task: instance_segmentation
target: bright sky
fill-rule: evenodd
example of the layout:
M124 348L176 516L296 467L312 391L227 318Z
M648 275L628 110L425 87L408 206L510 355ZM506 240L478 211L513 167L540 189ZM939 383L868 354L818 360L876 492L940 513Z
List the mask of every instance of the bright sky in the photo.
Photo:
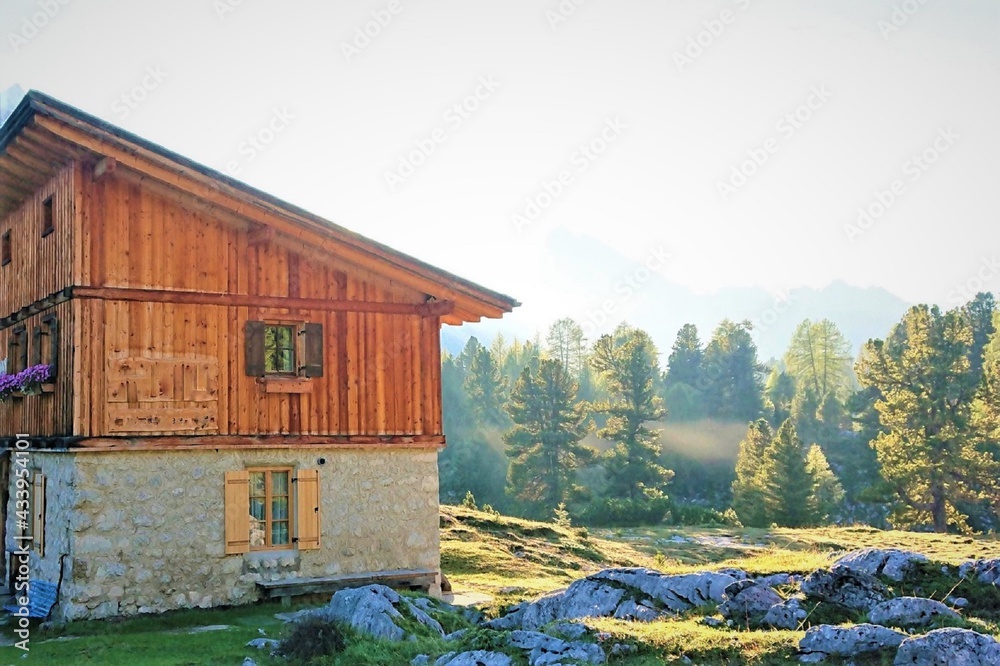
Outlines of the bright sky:
M671 255L659 272L703 294L726 286L820 287L837 278L861 286L883 286L909 301L948 303L948 293L979 275L985 289L1000 290L997 160L1000 148L1000 4L994 0L503 0L384 0L337 2L242 0L0 0L0 89L15 84L38 89L255 186L403 251L520 299L526 305L519 316L553 320L576 295L546 289L552 263L548 239L556 229L589 236L637 262L647 263L656 247ZM859 224L859 206L874 214Z

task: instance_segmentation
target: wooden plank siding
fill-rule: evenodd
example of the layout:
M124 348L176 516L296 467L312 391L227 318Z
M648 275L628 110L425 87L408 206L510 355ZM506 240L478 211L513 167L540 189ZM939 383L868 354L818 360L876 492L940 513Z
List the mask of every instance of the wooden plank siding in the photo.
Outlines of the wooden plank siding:
M284 243L274 237L251 241L254 225L182 204L166 190L146 186L122 167L97 179L84 167L79 201L90 224L80 260L83 285L93 288L87 299L75 300L81 341L79 375L84 384L76 401L75 434L92 437L134 435L441 435L439 384L439 315L424 305L425 295L332 257L326 257L292 241ZM308 378L304 392L271 392L267 383L245 374L244 330L247 320L323 324L324 376ZM276 298L332 302L363 301L398 305L399 312L362 312L280 307ZM153 301L114 299L114 288L169 290L176 292ZM178 291L212 295L205 304L186 303ZM214 294L235 294L233 305L220 305Z

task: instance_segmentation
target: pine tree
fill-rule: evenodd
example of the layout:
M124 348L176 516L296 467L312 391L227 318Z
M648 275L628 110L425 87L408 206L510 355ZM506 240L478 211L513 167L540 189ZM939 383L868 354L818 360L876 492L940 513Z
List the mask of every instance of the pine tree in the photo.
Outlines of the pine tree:
M479 418L482 425L487 426L504 428L508 426L509 422L503 408L507 398L508 385L490 351L481 345L476 338L471 337L460 357L466 368L465 389L474 412Z
M791 420L786 420L780 427L776 436L764 451L764 459L761 472L765 508L771 521L781 526L790 527L804 527L813 524L816 518L811 499L813 495L814 483L806 464L806 452Z
M507 409L514 426L503 436L510 462L508 477L508 493L524 504L531 515L541 518L549 516L561 504L572 499L576 471L595 459L596 451L580 442L589 430L585 408L576 398L577 386L561 363L553 359L541 360L537 373L526 367L514 387Z
M663 380L665 401L672 419L682 421L699 419L705 415L704 400L702 392L705 382L703 363L704 351L698 336L697 327L692 324L685 324L679 331L668 359L668 367Z
M666 415L661 398L655 394L654 376L659 373L656 347L646 332L621 324L612 335L604 335L596 341L591 357L592 366L604 377L611 397L608 401L595 405L595 410L608 414L606 426L597 433L600 437L616 443L604 458L609 496L636 500L644 497L646 489L661 489L674 475L659 464L661 450L658 431L651 431L645 424L663 419Z
M736 478L732 485L733 501L733 508L742 523L750 527L766 527L769 523L767 517L764 499L762 470L765 450L773 439L773 434L767 420L761 419L750 424L744 439L740 442L736 465Z
M718 326L705 350L704 363L705 378L702 382L709 416L725 419L732 419L746 422L758 418L763 412L763 390L761 373L765 370L757 358L757 348L751 336L752 324L748 322L736 323L726 320Z

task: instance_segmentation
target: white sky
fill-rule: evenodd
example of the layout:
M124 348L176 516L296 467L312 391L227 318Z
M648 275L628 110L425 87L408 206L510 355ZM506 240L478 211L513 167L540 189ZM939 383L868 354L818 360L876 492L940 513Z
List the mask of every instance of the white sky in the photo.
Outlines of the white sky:
M993 0L729 0L718 1L582 0L568 19L552 28L545 12L558 10L560 0L393 0L324 2L247 0L0 0L0 90L15 83L47 93L221 171L235 160L246 182L415 256L524 301L523 317L552 320L580 295L546 289L549 234L559 227L592 237L642 264L659 245L672 255L662 275L702 293L729 286L820 287L835 279L887 288L908 301L948 303L948 294L981 272L985 289L1000 290L1000 271L989 262L1000 250L997 179L1000 144L1000 2ZM539 218L519 233L511 219L564 170L572 180ZM385 175L439 127L447 139L394 191ZM851 242L843 229L898 178L901 192L885 214ZM726 202L717 189L737 165L772 139L773 154ZM398 12L349 62L341 46L389 7ZM460 124L446 111L476 91L482 77L499 83ZM624 128L593 162L576 152L616 119ZM292 116L261 152L252 153L245 141L271 124L276 109ZM707 47L680 71L674 56L698 37ZM927 149L938 159L914 180L911 158ZM896 31L885 32L896 5L914 11ZM144 82L150 88L129 112L121 97ZM806 118L792 134L781 119L798 111ZM803 108L814 89L830 97ZM940 129L958 136L933 148ZM707 32L725 9L729 23Z

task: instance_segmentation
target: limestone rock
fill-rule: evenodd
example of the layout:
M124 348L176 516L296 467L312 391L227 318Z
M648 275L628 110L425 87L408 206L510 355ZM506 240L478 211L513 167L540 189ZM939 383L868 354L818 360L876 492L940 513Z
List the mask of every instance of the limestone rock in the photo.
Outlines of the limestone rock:
M604 653L597 644L574 641L566 641L543 633L532 631L515 630L511 634L509 640L511 645L528 652L528 661L530 666L547 666L561 663L565 660L580 662L588 664L603 664L606 660Z
M270 648L273 649L277 647L280 641L274 639L262 638L257 638L250 641L245 646L261 650Z
M906 639L900 646L894 662L894 666L994 666L1000 663L1000 644L994 638L965 629L947 628L933 631L923 635Z
M861 624L849 627L842 627L830 625L822 625L811 627L800 641L799 645L800 661L811 663L825 659L830 656L851 658L860 655L898 647L907 637L903 633L871 624Z
M879 625L905 628L910 627L926 627L943 618L960 619L959 615L944 604L936 600L913 597L902 597L886 601L873 607L869 612L869 621Z
M512 666L513 663L510 657L502 653L494 652L483 650L478 650L469 652L455 653L448 653L440 657L434 662L434 666Z
M443 637L444 632L440 624L425 612L391 589L382 585L369 585L364 587L341 590L335 593L328 605L309 614L330 621L340 621L348 624L358 631L376 638L398 641L405 638L405 631L396 623L404 617L399 608L404 608L411 617L428 627L432 631Z
M605 570L572 583L568 588L516 606L505 616L488 622L486 626L493 629L514 629L537 630L553 621L592 617L627 617L642 620L652 620L662 615L661 607L673 612L680 612L711 603L722 603L726 587L737 581L732 575L710 572L670 576L648 569L632 568Z
M964 578L987 584L1000 586L1000 559L994 559L992 560L976 560L963 563L959 568L959 575Z
M757 627L772 607L782 603L783 599L770 587L744 580L737 582L727 587L725 593L728 598L724 603L719 606L719 612L726 618L741 626Z
M782 603L772 606L763 617L761 621L761 625L778 629L797 630L802 621L808 616L806 610L802 608L798 599L792 598Z
M887 587L871 575L863 572L841 567L835 567L830 570L821 569L812 573L804 579L801 585L801 591L808 596L853 610L866 611L890 598L891 594Z
M835 568L839 567L861 572L873 576L882 576L896 582L901 582L912 572L918 563L927 562L927 558L922 554L899 549L886 549L867 548L850 552L838 559L834 564Z

